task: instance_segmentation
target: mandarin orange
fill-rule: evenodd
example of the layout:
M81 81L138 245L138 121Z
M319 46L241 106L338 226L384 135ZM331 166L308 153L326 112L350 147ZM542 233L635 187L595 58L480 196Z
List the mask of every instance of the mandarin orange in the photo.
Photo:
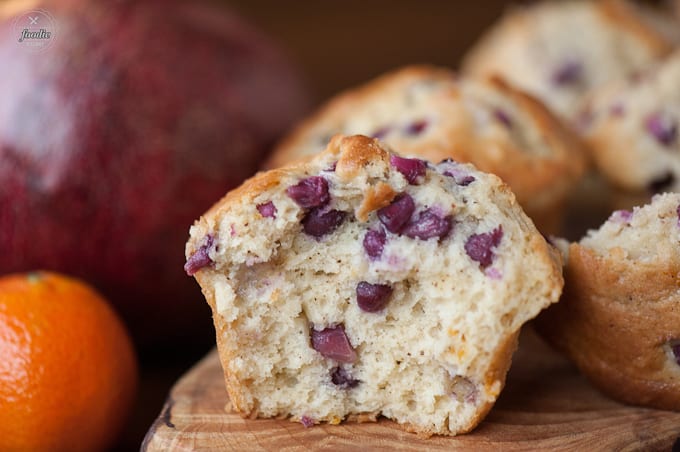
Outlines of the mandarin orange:
M56 273L39 272L0 277L0 450L79 451L103 450L111 446L122 427L132 406L137 386L137 363L132 343L121 321L105 299L83 282Z

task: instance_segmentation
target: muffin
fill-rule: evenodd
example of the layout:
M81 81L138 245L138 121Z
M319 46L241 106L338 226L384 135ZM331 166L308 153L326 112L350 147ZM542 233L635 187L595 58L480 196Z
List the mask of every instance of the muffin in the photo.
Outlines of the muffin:
M677 289L680 272L680 194L656 195L651 203L631 211L617 211L597 230L592 230L579 243L570 243L565 271L565 292L561 301L542 313L536 321L537 330L551 343L568 356L588 379L604 393L626 403L680 411L680 294Z
M513 8L481 38L466 56L463 64L464 72L473 75L497 74L542 100L554 111L570 121L574 120L583 95L607 82L637 71L671 52L680 39L680 28L672 16L631 2L620 0L567 0L563 1L545 1L529 6Z
M447 158L472 163L481 170L499 175L511 188L525 211L543 233L554 233L558 230L565 200L583 173L586 166L585 154L580 141L537 101L498 79L476 80L458 77L448 69L423 66L413 66L394 71L364 85L336 96L297 128L276 148L265 167L272 168L320 152L335 133L351 134L358 133L379 138L405 154L438 162Z
M233 409L247 417L282 417L310 426L322 422L335 424L344 419L369 422L381 414L420 434L459 434L473 429L493 405L503 386L521 325L559 297L563 283L559 259L520 208L510 190L495 176L483 173L469 165L448 161L436 166L394 154L377 140L362 136L333 137L326 150L308 161L258 174L222 199L192 226L186 250L186 271L196 277L212 310L219 353Z
M666 60L633 77L608 84L588 98L581 114L589 119L582 125L581 132L591 149L594 161L598 169L612 183L625 191L638 192L680 191L680 141L678 137L678 123L680 119L680 51L676 51Z

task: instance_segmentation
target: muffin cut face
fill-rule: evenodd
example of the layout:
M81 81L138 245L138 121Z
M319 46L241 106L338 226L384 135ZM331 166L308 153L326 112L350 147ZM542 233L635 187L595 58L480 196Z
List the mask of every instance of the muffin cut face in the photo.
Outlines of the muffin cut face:
M472 429L488 411L502 388L520 326L557 298L562 287L561 272L550 248L519 208L509 190L497 177L479 172L471 166L449 161L437 165L392 154L369 137L335 137L327 150L309 162L259 174L218 203L192 227L187 250L187 271L194 273L213 311L219 351L233 408L247 416L288 416L305 424L374 419L380 413L419 433L457 434Z

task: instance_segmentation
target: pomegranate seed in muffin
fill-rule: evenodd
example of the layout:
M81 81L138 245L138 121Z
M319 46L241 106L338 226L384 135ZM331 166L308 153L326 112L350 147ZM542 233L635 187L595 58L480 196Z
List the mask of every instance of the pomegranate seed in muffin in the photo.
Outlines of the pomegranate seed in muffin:
M356 288L356 297L359 308L364 311L373 313L383 310L388 303L393 290L389 285L383 284L372 284L365 281L360 281Z
M354 378L350 375L348 371L341 367L335 367L331 372L331 380L333 384L343 389L350 389L355 387L359 385L360 381Z
M269 201L269 202L257 205L257 209L262 216L266 218L276 218L277 210L276 206L274 205L272 201Z
M380 228L376 230L369 230L364 237L363 246L366 252L371 259L377 259L381 257L386 241L386 234L384 229Z
M346 335L343 324L338 326L324 328L323 330L318 331L312 327L311 334L312 347L324 357L343 363L351 363L357 360L357 355L355 351L352 347Z
M205 242L189 257L184 266L184 269L188 276L192 276L199 270L205 267L213 264L213 262L209 255L209 250L214 246L214 236L209 235L205 238Z
M314 208L302 219L303 228L305 233L317 238L321 237L334 231L344 220L346 216L346 212L335 210L329 210L325 208Z
M410 220L415 208L415 203L410 195L405 193L399 195L393 200L391 204L378 210L377 214L380 221L390 233L399 233L402 227Z
M677 120L662 112L655 112L647 117L645 120L645 128L658 142L664 146L669 147L675 143L677 136Z
M436 237L443 239L448 235L452 228L452 218L450 215L444 216L440 214L434 209L430 208L421 212L415 217L403 228L402 233L408 237L424 240Z
M411 185L417 185L419 178L425 175L427 167L426 162L420 159L410 158L405 158L392 154L390 157L390 162L406 179Z
M429 124L427 120L416 120L411 123L405 128L405 132L409 135L415 136L423 133Z
M323 206L330 201L330 195L327 181L322 177L318 176L314 176L301 180L298 184L288 187L287 192L288 196L296 202L301 208L310 208Z
M495 257L493 250L493 248L498 246L503 236L503 231L501 226L499 226L492 231L485 233L474 234L469 237L465 244L465 251L472 260L479 262L481 267L485 268L492 264Z

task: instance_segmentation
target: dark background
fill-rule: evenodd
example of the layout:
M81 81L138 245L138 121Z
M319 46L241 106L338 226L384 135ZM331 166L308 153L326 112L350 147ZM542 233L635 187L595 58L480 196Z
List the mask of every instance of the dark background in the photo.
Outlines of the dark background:
M221 2L235 10L248 21L266 33L287 50L302 72L315 102L319 103L340 91L366 81L384 72L407 64L426 63L456 68L463 54L476 39L509 6L507 1L382 0L316 1L237 0ZM140 392L136 408L116 450L138 450L144 435L161 410L165 398L173 383L210 349L189 349L142 356Z
M389 0L303 1L281 2L262 0L238 0L223 3L231 6L252 23L267 33L287 49L292 58L299 64L317 101L325 99L341 90L365 81L388 70L412 63L428 63L456 67L464 53L476 39L511 3L496 0L460 1L428 0Z

